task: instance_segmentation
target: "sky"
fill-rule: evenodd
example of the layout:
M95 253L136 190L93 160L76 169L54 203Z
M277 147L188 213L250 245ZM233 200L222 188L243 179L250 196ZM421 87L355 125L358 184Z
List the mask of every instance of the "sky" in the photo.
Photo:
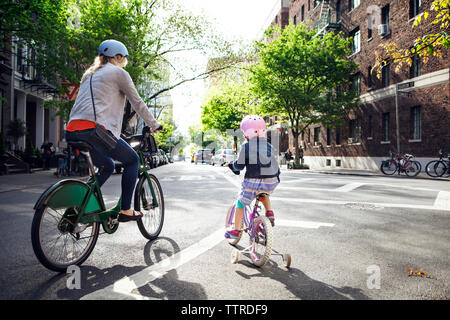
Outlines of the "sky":
M274 9L279 6L280 0L181 0L192 12L202 14L212 20L215 30L225 35L227 39L240 39L244 41L250 41L258 39L267 23L275 17ZM174 120L178 127L178 131L187 135L189 126L195 123L200 123L201 105L205 90L204 85L205 81L199 80L181 86L171 91L172 98L174 106Z

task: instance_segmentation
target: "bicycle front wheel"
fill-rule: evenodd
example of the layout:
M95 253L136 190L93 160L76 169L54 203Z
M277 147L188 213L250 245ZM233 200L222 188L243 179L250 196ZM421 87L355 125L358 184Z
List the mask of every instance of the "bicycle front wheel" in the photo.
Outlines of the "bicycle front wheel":
M434 171L436 175L436 177L441 177L446 173L448 172L448 164L445 164L447 163L443 161L439 161L435 164L434 169Z
M89 256L94 248L99 234L99 223L94 223L80 227L76 224L77 216L77 207L72 207L60 208L56 209L46 205L43 205L35 211L31 231L32 246L35 254L39 261L46 267L51 270L59 272L65 272L69 266L82 264Z
M407 176L414 177L418 175L420 173L421 169L421 164L417 161L411 161L405 169L405 172Z
M254 221L255 239L250 239L251 249L250 256L252 261L255 266L261 267L265 265L269 259L272 251L273 237L273 230L270 222L268 218L264 216L258 216Z
M397 170L397 165L395 161L391 159L389 160L387 160L383 161L380 168L384 175L393 175Z
M428 176L429 175L431 177L438 177L438 175L437 170L436 170L442 161L438 160L434 160L432 161L431 161L426 165L425 170Z
M135 210L140 211L143 215L143 217L137 221L138 226L140 231L144 237L150 240L153 240L157 238L161 232L164 220L164 200L162 188L157 178L153 175L149 174L150 179L148 180L144 175L139 181L136 190L134 199L135 203Z

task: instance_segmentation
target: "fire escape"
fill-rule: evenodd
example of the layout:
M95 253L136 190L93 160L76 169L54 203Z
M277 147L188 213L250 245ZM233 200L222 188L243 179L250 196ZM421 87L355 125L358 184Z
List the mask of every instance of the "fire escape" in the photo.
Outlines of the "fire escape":
M336 31L341 28L340 17L340 8L337 8L337 2L328 0L321 0L319 17L317 21L314 25L314 29L316 32L316 36L323 36L327 32L332 31Z

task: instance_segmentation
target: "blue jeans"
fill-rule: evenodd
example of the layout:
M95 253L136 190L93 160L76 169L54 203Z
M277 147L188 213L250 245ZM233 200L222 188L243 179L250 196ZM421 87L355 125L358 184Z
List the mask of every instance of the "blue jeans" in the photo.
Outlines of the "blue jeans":
M108 150L102 145L90 138L91 129L71 132L66 131L66 140L79 140L88 142L93 147L90 153L94 165L99 169L97 175L100 186L102 186L111 175L115 169L115 165L113 159L119 161L123 164L124 170L122 175L121 186L122 189L121 194L122 198L121 203L121 210L129 210L131 207L131 203L137 179L139 162L139 157L130 145L122 139L119 140L116 146L113 150Z

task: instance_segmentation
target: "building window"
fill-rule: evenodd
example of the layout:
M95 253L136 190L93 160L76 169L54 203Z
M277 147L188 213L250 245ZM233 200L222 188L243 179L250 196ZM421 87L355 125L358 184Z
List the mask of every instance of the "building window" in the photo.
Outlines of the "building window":
M349 143L359 143L361 140L361 125L359 119L351 119L349 123L350 134Z
M368 67L367 80L367 84L368 88L372 88L373 84L372 73L372 66L370 66Z
M301 21L303 22L304 21L305 7L306 6L302 5L301 10Z
M360 0L349 0L349 9L350 11L354 9L360 5Z
M410 0L409 2L410 8L409 6L410 13L409 15L410 19L416 16L420 13L421 9L421 0Z
M357 96L359 96L361 92L360 78L360 73L355 74L357 75L352 76L351 86L351 90L354 90L356 92Z
M293 20L294 25L297 25L297 17L298 16L294 15Z
M382 8L382 24L384 24L388 25L388 29L390 30L389 25L389 19L390 21L389 12L389 4L388 4Z
M373 18L371 14L369 14L368 17L367 25L368 27L368 39L371 39L372 37L372 20Z
M390 117L390 113L388 112L382 114L382 131L383 137L382 135L383 141L389 141L389 131Z
M341 1L339 0L336 3L336 20L338 23L341 19L342 12L341 9Z
M327 128L327 135L326 140L327 146L330 146L331 144L331 129L329 128Z
M335 132L336 134L336 145L341 145L342 129L343 128L340 127L336 128Z
M320 127L315 127L314 130L314 145L317 146L320 144Z
M415 140L420 140L421 138L421 108L420 106L416 106L411 108L411 127L412 139Z
M308 0L308 11L312 10L311 9L311 5L310 7L311 1L312 0Z
M412 58L412 64L410 68L410 76L411 78L420 76L421 75L421 71L422 65L421 57L417 55L414 55Z
M384 87L388 87L390 83L390 64L386 64L382 69L382 86Z
M350 34L350 38L351 36L353 38L351 50L351 53L354 54L360 51L360 30L358 26L357 28L353 30Z
M368 118L368 133L367 137L369 138L373 138L373 119L372 115L369 115Z

